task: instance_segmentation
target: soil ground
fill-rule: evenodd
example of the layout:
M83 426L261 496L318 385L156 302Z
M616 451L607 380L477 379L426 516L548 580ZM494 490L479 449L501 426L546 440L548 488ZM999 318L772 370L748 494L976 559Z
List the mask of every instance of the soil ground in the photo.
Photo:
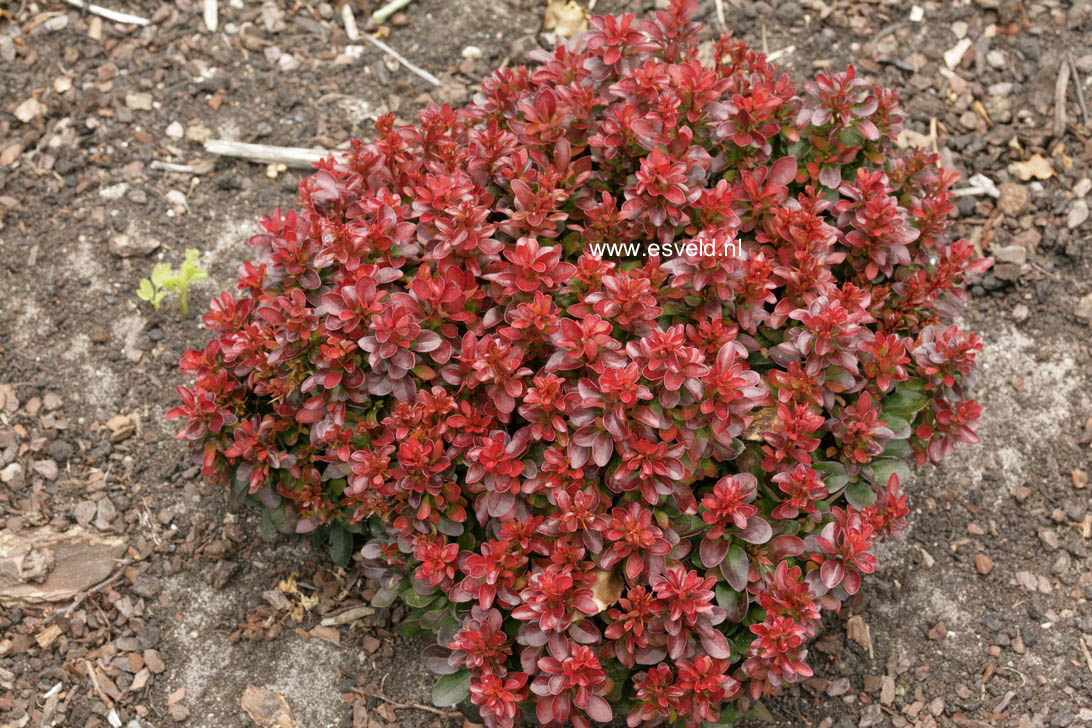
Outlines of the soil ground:
M156 314L133 298L138 282L159 259L177 266L186 247L197 248L211 277L193 291L195 311L231 282L259 215L293 204L297 174L206 154L200 142L207 136L279 145L335 147L354 136L368 138L372 119L389 110L408 118L428 99L462 104L491 67L522 61L544 38L539 0L417 0L391 21L386 42L443 81L434 88L367 45L350 44L334 8L316 1L220 2L220 32L208 33L193 0L102 2L154 21L144 28L103 23L58 1L0 2L0 311L0 530L14 535L46 524L124 536L130 561L112 580L48 627L49 608L0 606L0 726L246 726L239 700L248 683L283 693L298 726L458 726L463 719L426 712L431 679L417 660L422 645L394 636L400 613L387 609L329 629L318 620L367 599L369 585L354 571L330 570L323 555L297 539L260 542L253 513L226 508L223 494L207 489L163 414L173 403L180 353L204 339L195 319L179 320L172 303ZM966 177L979 173L1000 190L959 197L959 231L1000 260L976 287L964 319L986 339L977 385L985 410L980 446L962 449L938 471L922 471L911 489L913 526L905 540L883 546L883 568L843 610L813 648L816 678L766 703L775 726L1092 726L1092 518L1087 480L1092 436L1092 244L1087 202L1092 143L1076 90L1092 100L1092 8L1087 1L922 2L919 22L906 4L884 1L726 2L726 23L754 46L772 51L799 82L819 69L855 63L862 75L899 87L913 131ZM1070 58L1064 120L1056 120L1058 72ZM594 11L649 11L654 2L600 2ZM112 251L152 240L159 244L145 256L120 257ZM701 18L715 27L714 2L702 1ZM191 165L190 174L161 170L162 162ZM1021 164L1041 156L1036 178ZM359 20L375 8L356 0Z

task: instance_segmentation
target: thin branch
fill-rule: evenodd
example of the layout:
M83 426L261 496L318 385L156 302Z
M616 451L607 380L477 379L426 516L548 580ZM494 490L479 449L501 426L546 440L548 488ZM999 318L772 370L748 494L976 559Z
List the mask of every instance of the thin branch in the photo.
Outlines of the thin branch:
M722 32L727 32L727 24L723 4L723 0L715 0L715 6L718 23Z
M151 22L148 19L141 17L115 11L93 4L86 3L82 0L65 0L68 4L81 9L85 9L93 14L98 15L107 19L118 23L145 26Z
M1089 110L1086 104L1083 92L1082 83L1074 60L1071 55L1067 55L1067 59L1071 69L1074 79L1074 83L1077 94L1078 102L1082 112L1082 116L1086 127L1090 126L1090 117Z
M216 32L218 25L218 4L217 0L204 0L204 21L209 32Z
M444 711L434 707L417 703L401 703L393 700L381 694L361 690L357 691L362 695L380 700L388 704L397 709L413 709L427 712L445 718L452 718L463 717L462 713L455 711Z
M379 26L389 18L393 14L409 5L412 0L391 0L390 2L376 10L371 16L366 27L371 28Z
M1078 639L1083 657L1084 657L1090 673L1092 673L1092 656L1086 644L1083 636L1078 636Z
M1055 137L1060 137L1065 134L1066 126L1066 95L1070 73L1070 68L1068 64L1064 62L1060 64L1058 76L1056 81L1054 98L1055 104L1055 111L1053 133Z
M150 168L155 170L188 174L192 174L196 171L194 167L190 165L165 162L158 160L153 160L150 165Z
M442 84L439 79L427 71L415 65L381 41L368 34L363 34L363 38L396 60L409 70L436 87Z
M355 17L352 10L351 3L345 2L341 8L341 14L346 33L349 40L354 41L358 39L360 34L356 22Z
M297 168L309 168L314 164L335 153L328 150L308 148L288 147L244 143L217 139L208 139L203 146L210 153L269 164L281 164Z
M84 659L83 661L88 675L92 683L94 691L107 707L112 709L115 705L110 698L101 688L97 679L96 671L88 660Z

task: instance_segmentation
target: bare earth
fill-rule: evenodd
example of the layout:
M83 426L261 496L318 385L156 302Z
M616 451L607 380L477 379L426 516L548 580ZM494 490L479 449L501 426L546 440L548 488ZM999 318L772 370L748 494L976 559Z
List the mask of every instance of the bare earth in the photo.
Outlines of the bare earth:
M335 570L305 540L260 541L253 513L225 506L225 496L206 487L163 414L172 406L181 351L205 340L195 318L181 322L172 304L155 314L132 295L154 260L180 264L185 247L197 247L211 276L193 292L198 312L231 280L260 214L293 204L297 173L207 155L199 142L208 136L269 144L334 148L353 136L369 138L372 119L389 110L408 118L428 99L462 104L491 67L522 62L543 38L540 0L417 0L391 22L387 43L443 81L435 88L365 43L349 43L335 10L318 2L220 2L220 33L208 33L192 0L102 2L153 20L146 28L103 23L60 2L0 2L0 291L0 535L25 536L46 525L125 538L127 560L110 581L50 624L48 615L73 603L0 606L0 726L248 726L239 700L248 683L284 694L298 727L461 726L462 718L425 711L432 679L418 663L422 644L396 637L397 608L322 628L321 619L367 601L369 586L357 572ZM817 677L766 704L777 726L1092 726L1092 517L1087 473L1092 469L1092 223L1087 222L1092 133L1076 90L1092 101L1092 5L1087 1L921 3L923 20L910 21L910 5L888 1L724 2L728 25L757 48L767 47L799 82L819 68L855 63L862 74L899 87L917 141L936 147L966 177L982 173L1001 195L969 194L959 199L959 230L1000 261L978 284L964 319L985 338L977 390L986 409L980 447L964 448L940 470L923 470L910 490L913 516L908 538L881 548L884 567L827 627L811 654ZM650 10L654 3L599 0L594 12ZM118 237L159 246L144 255L118 257ZM1063 119L1055 119L1059 68L1070 58ZM154 170L153 161L192 165L192 174ZM701 3L703 20L717 23L712 0ZM360 0L354 5L359 23L375 8ZM1038 179L1020 164L1038 155Z

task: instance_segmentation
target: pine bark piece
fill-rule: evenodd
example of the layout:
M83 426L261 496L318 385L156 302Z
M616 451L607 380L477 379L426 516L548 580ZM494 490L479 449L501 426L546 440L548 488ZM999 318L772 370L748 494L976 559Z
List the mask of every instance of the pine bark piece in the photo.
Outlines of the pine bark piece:
M105 536L75 526L61 533L47 527L13 534L0 533L0 603L34 603L63 601L73 598L88 588L109 577L126 551L126 542L121 538Z

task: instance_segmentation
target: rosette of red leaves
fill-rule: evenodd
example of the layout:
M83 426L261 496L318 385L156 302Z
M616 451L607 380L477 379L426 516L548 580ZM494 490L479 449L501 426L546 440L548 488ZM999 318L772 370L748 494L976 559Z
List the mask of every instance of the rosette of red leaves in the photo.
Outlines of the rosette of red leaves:
M187 351L181 367L196 380L169 416L183 418L207 477L227 481L262 506L266 528L313 533L345 561L357 532L371 534L362 558L381 583L377 604L403 599L414 610L406 628L439 635L425 659L440 672L438 702L473 701L488 726L604 723L625 715L630 726L731 721L764 695L811 675L806 652L823 610L836 609L877 566L871 548L905 522L907 461L938 462L959 442L973 443L980 407L967 396L980 340L950 324L970 276L989 267L968 242L949 238L953 174L923 151L898 151L892 142L902 118L893 93L847 72L823 74L800 90L762 56L728 35L700 47L693 0L676 0L650 18L597 17L585 37L539 54L538 66L497 70L464 110L429 105L414 126L380 118L375 141L323 162L300 186L301 209L266 216L234 293L219 294L204 321L214 337L201 351ZM653 243L679 254L669 259L623 252ZM738 245L739 255L702 255L709 242Z

